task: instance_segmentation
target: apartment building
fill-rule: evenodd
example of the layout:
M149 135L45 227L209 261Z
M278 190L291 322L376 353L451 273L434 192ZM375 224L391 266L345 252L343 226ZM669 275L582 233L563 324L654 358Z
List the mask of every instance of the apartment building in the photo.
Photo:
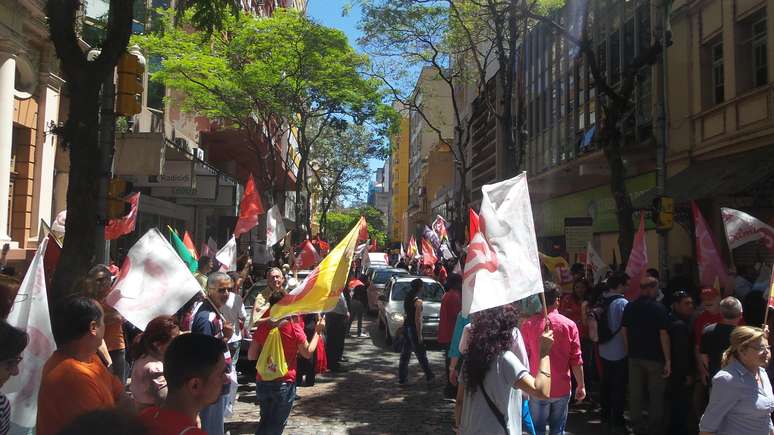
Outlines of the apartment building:
M391 145L392 151L390 156L392 173L390 179L392 193L389 220L389 237L392 242L407 241L409 237L407 227L408 192L409 188L409 151L410 146L409 139L410 130L408 110L396 102L393 107L401 114L398 132L391 139Z

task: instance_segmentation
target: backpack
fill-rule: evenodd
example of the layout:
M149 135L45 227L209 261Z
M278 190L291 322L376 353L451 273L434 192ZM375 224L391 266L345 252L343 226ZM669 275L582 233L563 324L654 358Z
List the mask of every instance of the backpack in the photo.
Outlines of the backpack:
M598 337L597 342L601 344L609 342L620 331L621 325L614 332L609 325L608 316L610 305L615 301L625 297L622 295L618 294L610 297L602 298L600 302L592 309L591 315L597 324L597 335Z
M286 375L288 371L288 367L281 340L279 329L276 327L270 331L262 348L256 366L257 372L261 377L261 381L272 381Z

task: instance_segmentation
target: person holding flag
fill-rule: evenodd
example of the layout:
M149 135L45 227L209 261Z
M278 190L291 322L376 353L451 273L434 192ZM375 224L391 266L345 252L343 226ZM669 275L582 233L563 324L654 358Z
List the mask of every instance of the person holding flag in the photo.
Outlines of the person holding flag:
M10 378L19 374L19 364L22 360L21 354L27 346L29 339L29 335L24 331L8 324L5 320L0 320L0 387L2 387ZM0 434L7 434L10 427L11 405L6 395L0 394Z

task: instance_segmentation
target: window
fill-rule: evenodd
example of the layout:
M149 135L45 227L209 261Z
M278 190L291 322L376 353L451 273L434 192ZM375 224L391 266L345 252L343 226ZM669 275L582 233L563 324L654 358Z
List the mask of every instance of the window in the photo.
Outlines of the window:
M711 62L712 84L712 100L714 104L718 104L724 101L724 78L723 55L723 47L722 42L717 42L711 46Z
M768 83L767 60L767 28L766 17L754 22L752 28L752 61L754 85L756 87L762 86Z

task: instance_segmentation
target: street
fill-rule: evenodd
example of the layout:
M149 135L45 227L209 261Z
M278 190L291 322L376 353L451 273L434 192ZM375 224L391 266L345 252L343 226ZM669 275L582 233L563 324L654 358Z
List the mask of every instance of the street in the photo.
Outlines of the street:
M347 337L345 355L349 360L346 364L350 371L342 373L327 373L318 377L315 386L296 390L301 399L296 401L285 429L285 434L452 434L451 425L454 403L443 399L443 353L437 345L428 351L428 358L438 378L432 387L427 388L415 357L410 364L410 387L399 387L397 383L398 354L391 351L384 341L383 334L377 330L375 321L366 322L369 337L359 338ZM259 410L255 404L254 379L241 378L234 415L226 420L226 429L232 435L254 434L259 417ZM585 417L585 408L571 409L568 425L567 435L588 435L598 433L600 429L597 418Z

